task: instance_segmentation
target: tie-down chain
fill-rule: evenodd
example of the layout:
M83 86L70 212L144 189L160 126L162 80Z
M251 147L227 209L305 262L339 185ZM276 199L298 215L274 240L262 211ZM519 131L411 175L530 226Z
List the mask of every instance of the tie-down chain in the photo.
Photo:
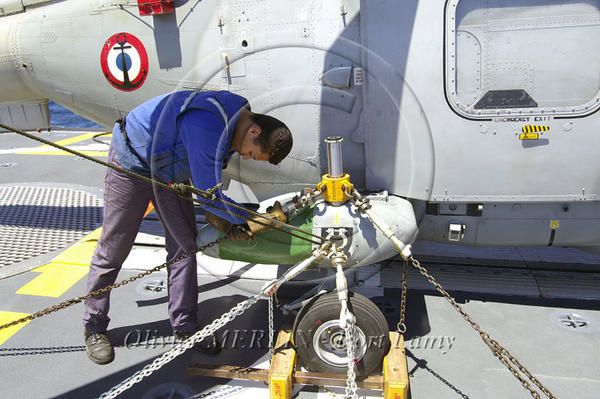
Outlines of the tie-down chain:
M411 247L398 239L388 225L373 212L367 198L363 198L349 181L349 176L343 175L336 179L329 176L310 197L303 198L307 202L297 204L301 207L313 203L320 194L333 195L337 192L342 192L342 198L330 197L328 202L344 201L349 198L360 212L366 216L395 246L405 261L403 272L403 289L401 317L398 327L400 332L405 331L404 321L406 298L406 285L407 261L420 272L450 303L477 332L496 357L500 360L531 394L535 398L540 398L540 394L531 386L530 381L548 398L555 399L554 395L507 350L482 329L462 308L425 268L412 256ZM103 398L113 398L128 388L208 336L243 313L263 297L271 297L284 282L295 277L317 260L322 260L326 255L335 256L337 251L331 249L331 243L325 242L321 240L320 247L314 251L312 256L292 268L281 278L270 283L258 294L240 303L222 316L126 380L101 396ZM347 285L343 277L336 278L341 306L340 323L344 325L348 359L348 377L345 397L357 398L354 373L355 319L347 305ZM90 293L84 296L73 298L18 320L0 326L0 330L52 313L129 283L203 250L218 243L219 239L189 254L184 255L118 283ZM202 198L215 202L215 190L204 191L191 187L173 187L153 179L149 179L126 170L118 171L177 192L181 195L181 191L191 192ZM2 128L84 158L113 169L122 169L115 165L110 164L11 127L0 124ZM245 209L239 209L267 222L257 222L279 230L285 227L294 230L298 229L281 222L274 223L261 215ZM343 262L338 256L337 271L338 277L343 266ZM269 327L271 338L273 326L270 309ZM288 234L297 235L289 231L284 231ZM303 240L311 240L303 236ZM339 157L341 164L341 153Z
M170 265L192 256L222 242L228 237L222 237L198 248L193 252L185 253L162 264L149 269L114 284L106 286L82 296L74 297L24 317L2 325L0 325L0 331L4 329L42 317L64 309L76 304L80 303L90 298L98 296L109 292L114 289L118 288L140 279L153 273L161 270Z
M406 328L404 324L406 297L407 266L408 262L426 278L435 288L470 325L478 334L494 355L499 359L530 394L534 399L541 399L540 393L532 387L531 382L549 399L556 399L555 395L536 378L520 361L498 342L495 340L476 323L456 301L412 254L411 246L398 239L390 227L372 211L369 199L364 197L355 189L351 189L348 193L357 209L369 219L394 245L404 260L403 279L403 292L401 308L401 318L398 326L399 332L404 332Z
M337 268L336 280L338 295L342 307L340 314L340 326L344 328L348 363L347 382L345 398L354 399L358 398L357 391L355 364L356 366L355 352L356 340L355 327L356 319L348 307L348 290L346 278L343 269L346 263L346 256L328 242L314 251L311 256L288 270L283 276L265 285L259 293L239 303L233 308L193 335L186 340L179 343L172 349L165 353L148 365L108 391L101 395L99 399L110 399L116 397L175 358L206 338L211 336L227 324L243 314L262 298L271 299L281 285L297 276L315 262L321 261L327 257L331 259L332 263ZM272 318L269 317L269 336L273 336L273 329ZM270 347L272 354L272 345Z

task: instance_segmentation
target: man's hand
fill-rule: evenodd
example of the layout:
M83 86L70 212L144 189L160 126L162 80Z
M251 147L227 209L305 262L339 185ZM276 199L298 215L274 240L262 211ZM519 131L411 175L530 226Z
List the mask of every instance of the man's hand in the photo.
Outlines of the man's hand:
M277 222L286 223L287 221L287 215L283 212L281 204L278 200L271 207L267 208L267 212L260 215L263 216L256 216L248 220L249 230L254 234L260 233L267 230L271 229L271 226L277 226L280 224Z
M252 237L252 233L249 231L245 229L243 225L233 225L229 233L228 238L231 240L237 241L246 240L250 240L254 237Z
M222 232L227 235L229 239L236 241L244 240L248 240L252 239L252 233L247 230L244 225L234 225L228 221L217 216L211 213L207 212L205 215L206 221L218 230Z
M277 201L271 206L267 207L266 212L268 214L273 212L274 211L282 211L282 206L280 202L281 201Z
M217 216L209 212L207 212L206 214L205 212L205 217L206 221L218 230L228 235L231 230L232 230L233 224L228 221Z

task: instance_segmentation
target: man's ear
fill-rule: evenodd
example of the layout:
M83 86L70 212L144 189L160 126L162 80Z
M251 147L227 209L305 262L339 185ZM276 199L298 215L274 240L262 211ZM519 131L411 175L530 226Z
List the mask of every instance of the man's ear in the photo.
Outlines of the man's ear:
M261 135L262 131L262 130L260 126L254 123L252 123L248 131L248 133L253 139L257 138Z

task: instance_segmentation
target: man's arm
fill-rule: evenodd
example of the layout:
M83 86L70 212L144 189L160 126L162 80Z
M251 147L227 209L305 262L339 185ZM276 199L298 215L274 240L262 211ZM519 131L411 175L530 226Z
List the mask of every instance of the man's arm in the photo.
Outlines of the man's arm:
M217 158L226 154L229 150L224 133L225 125L221 118L208 111L198 110L190 110L179 118L178 125L180 137L186 149L194 186L205 191L212 188L221 182L222 160ZM215 193L218 200L212 201L200 199L204 203L203 208L213 214L234 224L244 224L249 216L246 212L223 204L219 199L241 206L218 190Z

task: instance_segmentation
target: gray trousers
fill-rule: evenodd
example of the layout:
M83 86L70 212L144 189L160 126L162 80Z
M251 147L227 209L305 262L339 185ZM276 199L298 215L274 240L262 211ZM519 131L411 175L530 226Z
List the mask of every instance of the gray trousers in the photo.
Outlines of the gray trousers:
M114 283L121 267L132 247L149 201L153 202L166 233L167 260L196 250L196 229L194 212L192 203L178 196L170 190L162 189L109 168L105 177L104 208L104 219L102 232L90 266L87 284L88 293ZM196 256L193 255L168 266L168 308L171 325L175 331L189 331L198 327L196 312L198 296ZM84 327L89 333L106 332L109 322L110 292L85 301ZM109 153L109 162L117 164L112 149Z

